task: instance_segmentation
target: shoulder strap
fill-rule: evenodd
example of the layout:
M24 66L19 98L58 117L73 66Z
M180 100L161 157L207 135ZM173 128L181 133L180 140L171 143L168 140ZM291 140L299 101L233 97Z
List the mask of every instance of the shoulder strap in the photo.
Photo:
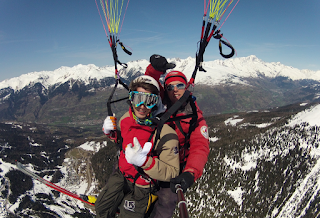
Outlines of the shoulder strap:
M177 120L175 121L174 122L180 131L184 136L186 138L187 137L187 133L184 132L182 127L180 121Z
M189 129L186 139L187 137L188 142L189 141L191 133L195 130L198 118L197 107L196 107L194 99L193 100L191 95L191 97L190 104L193 112L192 114L194 115L191 120L190 123Z
M189 102L192 109L192 114L184 116L175 117L175 118L179 118L174 120L174 121L176 125L182 134L184 135L185 139L185 148L188 149L189 145L190 147L189 141L191 133L195 130L197 122L198 116L197 112L197 108L195 104L194 100L191 95L189 101ZM192 118L189 123L189 128L187 133L183 131L180 120L181 121L183 119L189 118L191 117Z
M157 131L156 136L154 142L155 145L158 140L159 140L161 131L163 126L169 119L173 114L177 112L182 105L186 102L191 94L191 92L187 90L186 90L182 97L169 108L160 118L152 120L157 124Z

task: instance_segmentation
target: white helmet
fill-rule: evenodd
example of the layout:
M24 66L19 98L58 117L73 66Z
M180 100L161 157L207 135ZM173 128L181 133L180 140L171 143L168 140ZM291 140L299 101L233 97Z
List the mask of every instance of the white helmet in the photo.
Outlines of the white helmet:
M159 93L160 91L159 85L158 83L153 77L146 75L142 75L136 78L132 81L132 84L139 82L142 82L150 84L156 87Z

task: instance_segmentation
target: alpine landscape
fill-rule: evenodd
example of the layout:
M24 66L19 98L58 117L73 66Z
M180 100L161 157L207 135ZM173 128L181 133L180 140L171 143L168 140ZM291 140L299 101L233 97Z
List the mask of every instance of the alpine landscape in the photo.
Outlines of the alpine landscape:
M209 127L210 145L210 154L203 175L185 194L187 200L190 217L206 218L210 217L293 217L320 217L320 107L319 103L320 89L320 71L301 70L275 62L269 63L252 56L204 62L203 67L207 72L198 71L195 81L195 86L190 88L203 112ZM115 82L114 75L114 66L77 65L73 67L62 67L53 71L32 72L0 82L0 217L95 217L94 207L79 200L55 190L26 174L17 167L19 162L26 169L49 182L77 195L98 195L111 173L116 160L117 148L101 131L102 122L107 115L106 104ZM127 85L134 78L144 73L149 61L144 59L126 63L128 67L119 69L120 76ZM176 63L174 70L183 71L189 79L194 69L195 59L190 57L185 59L174 58L167 61ZM112 105L113 112L118 119L129 108L125 100ZM119 86L115 92L114 99L119 99L127 96L127 90ZM177 209L173 217L180 217Z

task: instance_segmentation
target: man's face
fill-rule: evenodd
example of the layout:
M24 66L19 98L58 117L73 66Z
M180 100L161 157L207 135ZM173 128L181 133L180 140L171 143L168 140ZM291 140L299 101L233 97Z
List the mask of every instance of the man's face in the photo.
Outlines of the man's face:
M139 105L141 106L135 107L133 105L133 110L135 115L140 119L143 119L147 117L147 116L151 111L151 109L145 108L147 107L143 104ZM151 95L151 92L141 87L138 87L136 91L141 92L150 93Z
M166 87L168 96L172 104L173 104L180 99L183 95L186 89L185 86L186 88L185 84L179 81L172 81L174 82L170 82ZM171 90L170 91L168 87L171 85L171 89L173 86L173 89ZM183 85L180 85L181 84Z

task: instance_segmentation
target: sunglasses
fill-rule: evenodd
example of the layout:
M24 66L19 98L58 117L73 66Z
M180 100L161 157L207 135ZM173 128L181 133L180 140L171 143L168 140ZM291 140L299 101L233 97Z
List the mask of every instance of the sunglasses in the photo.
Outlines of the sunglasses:
M170 91L174 90L175 86L177 89L185 89L186 85L183 83L178 83L180 84L173 85L171 84L166 86L166 88L169 92Z
M144 104L146 108L151 109L158 103L158 95L142 92L135 91L131 91L129 94L129 99L131 103L134 107L138 107L143 104Z

